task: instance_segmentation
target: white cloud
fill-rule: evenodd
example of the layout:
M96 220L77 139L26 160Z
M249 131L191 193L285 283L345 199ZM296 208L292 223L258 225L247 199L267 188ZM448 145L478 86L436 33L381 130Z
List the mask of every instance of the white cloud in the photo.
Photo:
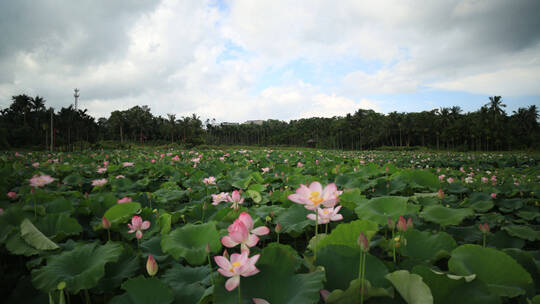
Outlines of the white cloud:
M486 94L517 95L540 95L536 84L540 69L540 32L536 30L540 24L535 14L540 2L523 0L515 3L502 0L485 1L459 0L443 1L340 1L339 5L330 1L253 1L249 0L227 1L228 10L220 10L210 1L185 1L163 0L156 4L131 7L129 2L83 1L84 12L68 5L55 9L58 4L45 1L29 6L14 2L1 2L0 10L0 106L8 106L12 95L24 93L43 96L57 109L73 102L73 87L81 88L80 104L96 117L108 116L111 111L139 105L149 105L153 113L159 115L171 113L183 116L195 113L204 118L215 118L221 121L242 121L250 119L295 119L300 117L345 115L361 108L380 110L382 101L369 99L372 94L410 94L422 87ZM260 89L260 81L267 70L277 70L298 60L317 68L311 84L301 73L289 70L275 77L280 80ZM368 70L361 66L354 71L346 67L346 75L325 74L324 65L328 62L348 62L348 58L357 58L381 66L378 70ZM318 78L337 78L330 87L318 82ZM22 21L8 17L18 11L27 11ZM241 50L229 50L230 44L241 46ZM220 56L230 51L234 56L224 59Z
M463 77L449 81L434 83L430 85L433 88L457 91L463 91L488 95L516 96L527 95L540 95L540 86L538 81L540 76L540 67L537 66L532 68L517 68L507 69L486 73L480 73Z

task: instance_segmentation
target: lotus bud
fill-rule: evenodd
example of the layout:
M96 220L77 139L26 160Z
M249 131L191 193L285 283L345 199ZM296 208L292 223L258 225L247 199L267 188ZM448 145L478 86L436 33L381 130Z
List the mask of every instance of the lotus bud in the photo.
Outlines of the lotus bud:
M497 194L495 193L491 193L491 198L494 199L496 198Z
M389 217L388 219L387 217L387 222L388 228L393 230L395 228L395 224L393 220Z
M412 218L409 218L407 221L407 229L411 229L414 228L413 221L412 223Z
M439 199L443 200L445 195L444 194L443 190L441 189L439 189L437 193L437 195Z
M485 224L479 224L479 229L482 233L486 234L490 232L490 228L487 222L483 223Z
M111 223L107 218L103 216L102 219L101 224L104 229L110 229L111 225Z
M280 233L282 229L282 224L281 226L280 222L278 222L275 227L275 229L276 233Z
M358 238L357 242L361 249L361 250L365 252L369 251L369 243L367 238L364 233L360 233L360 234Z
M407 229L407 225L406 221L403 216L400 216L398 221L397 224L397 230L403 232L405 232Z
M153 276L157 274L159 268L157 263L153 257L152 254L149 254L146 265L147 273L151 276Z

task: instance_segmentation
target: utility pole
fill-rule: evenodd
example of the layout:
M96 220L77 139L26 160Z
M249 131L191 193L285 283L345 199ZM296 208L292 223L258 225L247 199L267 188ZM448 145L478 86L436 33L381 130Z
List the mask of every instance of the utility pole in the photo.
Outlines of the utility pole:
M51 140L50 147L50 151L53 152L54 148L54 135L53 120L53 116L54 110L51 106L50 111L51 111L50 118L50 123L51 135L50 142Z
M78 107L78 99L80 95L79 94L79 90L80 89L76 88L74 89L75 105L74 103L75 108L75 111L77 111Z

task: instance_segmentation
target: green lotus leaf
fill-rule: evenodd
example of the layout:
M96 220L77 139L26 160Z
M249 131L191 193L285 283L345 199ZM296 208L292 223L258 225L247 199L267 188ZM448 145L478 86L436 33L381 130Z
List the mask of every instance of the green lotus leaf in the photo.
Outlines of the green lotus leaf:
M433 304L433 297L430 289L422 279L422 277L416 274L412 274L405 270L399 270L392 273L386 275L386 278L391 282L402 297L408 304Z
M466 244L458 247L451 253L451 257L448 263L449 270L453 273L460 275L469 275L476 274L478 279L485 283L490 291L494 294L501 296L514 297L525 294L527 289L532 287L532 278L528 272L512 258L503 252L495 249L470 244Z
M402 255L425 261L435 261L443 255L448 255L456 246L455 240L448 234L444 232L433 234L428 231L421 232L415 229L410 229L405 232L404 236L406 240L406 246L403 246L401 252Z
M348 189L343 192L340 196L339 199L339 203L345 207L351 210L353 210L358 206L361 201L365 201L366 200L365 196L361 194L361 190L357 188L352 188L354 189Z
M157 201L163 204L173 203L177 203L181 201L185 196L186 198L186 191L180 190L172 190L163 188L154 192L153 195L155 196Z
M61 214L49 214L44 217L40 218L36 225L39 229L44 234L56 241L62 241L65 237L80 234L83 230L82 226L78 222L76 219L70 217L68 214L63 213Z
M317 243L319 250L330 244L344 245L352 248L359 249L358 240L360 233L364 233L369 240L378 231L378 227L377 223L371 221L365 220L357 220L348 223L344 223L337 226L328 236Z
M344 290L348 288L351 281L358 278L359 274L360 250L341 245L329 245L318 251L317 256L317 260L313 263L324 267L326 276L325 289L331 291L335 289L339 289ZM383 277L388 274L388 270L384 263L375 256L368 254L366 257L366 274L365 279L371 282L376 287L389 287L390 283Z
M354 210L360 219L369 220L381 225L386 225L388 218L390 218L395 221L401 216L408 213L407 197L391 196L385 197L378 197L371 199L365 203L362 204Z
M58 245L53 242L48 238L39 230L34 226L30 220L24 219L21 223L20 227L21 233L21 237L30 245L36 249L41 250L50 250L59 249Z
M514 248L508 248L503 250L503 251L517 261L532 277L535 284L536 289L540 291L540 267L538 267L534 257L530 252Z
M111 193L107 192L108 193L101 193L91 194L88 199L88 205L94 215L101 218L106 211L110 208L117 205L117 200L116 196Z
M501 299L496 295L490 293L485 284L478 280L475 280L475 275L468 277L450 275L433 271L427 267L422 265L413 266L412 272L421 276L430 289L435 303L448 304L458 303L469 304L501 304Z
M471 204L470 203L470 208L471 208L478 212L482 212L483 213L488 211L493 208L494 205L493 200L486 200L484 201L478 201Z
M527 226L521 225L512 225L510 226L506 226L502 227L502 230L504 230L511 236L517 237L523 239L531 241L540 240L540 231L538 231L534 230Z
M249 190L253 190L260 193L266 190L266 186L261 184L253 184L249 186Z
M139 255L135 254L129 247L124 249L124 250L117 262L111 263L107 263L105 266L105 275L99 282L95 289L97 293L111 292L118 288L121 284L126 278L130 278L135 276L140 268L145 265L141 259Z
M466 187L460 183L456 182L449 184L446 187L446 192L453 194L461 194L465 193L469 191L469 188Z
M306 304L317 303L320 298L319 292L323 287L324 275L324 271L318 269L310 273L295 274L296 265L300 259L295 251L288 246L275 243L271 243L262 250L260 258L255 266L261 271L257 274L249 277L242 277L240 282L242 297L246 303L253 298L260 298L264 299L270 303L293 304ZM226 278L219 274L216 280L216 285L214 289L214 304L234 304L238 303L238 290L228 291L224 288Z
M83 289L89 289L97 285L98 281L105 275L105 266L108 262L116 262L122 253L123 249L120 244L110 242L102 246L95 244L78 245L72 250L64 252L58 255L50 256L47 260L47 265L32 271L32 281L35 287L45 292L49 292L55 290L58 283L64 281L67 285L66 289L71 293L77 293Z
M514 198L510 199L507 199L497 200L495 205L499 206L499 209L504 212L511 212L522 208L524 204L524 200L520 198Z
M261 195L258 191L254 190L247 190L246 193L255 203L260 203L262 199Z
M127 203L117 204L107 210L104 215L112 224L118 224L127 222L141 207L140 203L132 202Z
M403 181L409 184L414 188L426 188L430 190L436 191L441 188L441 184L437 176L432 173L428 171L418 170L403 170L400 172L395 174L396 177L392 176Z
M164 253L168 253L176 259L183 257L192 265L202 265L207 259L207 255L205 249L207 244L209 244L212 253L218 253L221 249L220 235L216 228L216 222L212 221L204 224L196 225L188 224L180 228L175 229L170 234L162 236L161 246Z
M310 225L314 226L314 221L310 220L306 217L308 214L314 212L308 210L302 205L295 204L286 211L277 216L276 221L280 223L283 228L282 229L281 233L287 233L296 236L302 233L306 227L310 226Z
M201 282L209 280L210 270L208 266L191 267L178 264L174 264L172 268L168 269L162 277L162 281L168 285L172 289L176 303L195 304L199 302L205 293L207 287Z
M5 245L9 252L13 254L18 255L30 256L38 254L39 252L38 250L31 246L26 242L24 241L19 233L12 233L7 239Z
M125 290L131 301L131 303L138 304L167 304L173 302L173 295L171 290L160 280L154 277L150 278L146 278L142 276L140 276L128 280L122 284L122 289Z
M62 212L72 213L74 209L73 205L71 201L63 197L58 197L53 200L46 202L42 204L46 209L47 214L56 213L64 213Z
M487 242L490 246L501 249L504 248L523 248L525 245L525 240L518 238L510 236L505 230L500 230L496 232L488 234L487 238Z
M140 246L145 254L152 254L154 258L158 263L164 261L169 258L168 254L163 253L161 245L162 240L160 235L156 235L156 236L146 240L140 244Z
M169 233L171 229L171 224L172 216L170 213L166 213L166 212L159 216L159 222L160 230L161 234L167 234Z
M427 221L436 223L442 226L458 225L467 217L474 215L474 211L469 208L463 208L457 209L449 208L439 205L432 206L427 206L419 215Z
M357 279L350 282L350 284L346 290L337 289L331 292L325 302L329 304L356 304L360 302L361 296L362 285L361 284L361 280ZM364 280L364 285L363 287L365 291L364 296L364 301L374 297L393 297L393 293L391 289L389 290L382 288L376 288L372 286L368 280Z

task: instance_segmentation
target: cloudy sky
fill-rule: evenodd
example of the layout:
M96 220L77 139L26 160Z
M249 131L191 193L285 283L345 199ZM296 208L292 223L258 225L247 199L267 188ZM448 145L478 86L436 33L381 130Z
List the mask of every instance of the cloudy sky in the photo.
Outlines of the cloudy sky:
M73 88L80 88L80 105L96 117L108 117L112 110L124 110L137 105L149 105L155 115L175 114L183 116L195 113L202 118L240 122L250 119L277 119L286 120L316 116L328 117L353 113L360 108L386 113L394 111L419 111L457 105L471 112L488 102L488 96L501 95L509 113L517 108L540 103L540 0L387 1L293 1L141 0L10 0L0 1L0 109L9 106L11 96L23 93L42 96L56 109L73 103Z

